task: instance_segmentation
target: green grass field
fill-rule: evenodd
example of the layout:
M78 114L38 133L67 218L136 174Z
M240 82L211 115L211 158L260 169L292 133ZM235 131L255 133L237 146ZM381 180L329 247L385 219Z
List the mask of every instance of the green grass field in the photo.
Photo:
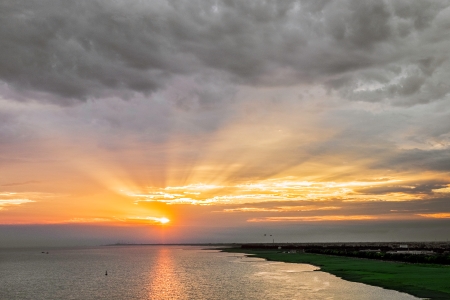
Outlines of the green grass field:
M314 265L320 267L322 271L330 273L349 281L359 282L407 293L421 298L438 299L450 299L450 266L434 265L414 264L364 259L316 254L302 253L291 254L287 253L280 253L274 250L250 250L238 248L221 249L226 252L245 253L269 260L293 263L304 263Z

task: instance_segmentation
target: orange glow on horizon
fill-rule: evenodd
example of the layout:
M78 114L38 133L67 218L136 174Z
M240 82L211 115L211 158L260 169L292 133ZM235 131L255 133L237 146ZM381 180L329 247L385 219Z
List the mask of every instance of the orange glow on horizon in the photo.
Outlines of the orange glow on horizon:
M124 226L133 225L166 225L200 222L207 213L242 222L275 222L369 220L376 219L380 216L366 216L367 211L355 207L360 203L374 202L409 202L441 197L449 191L449 187L436 188L429 192L414 192L418 182L443 178L442 174L430 172L426 173L407 173L372 170L365 165L371 163L370 158L347 165L340 163L345 157L331 156L296 164L287 164L278 169L278 148L272 153L258 144L252 132L237 135L233 129L226 128L208 143L201 140L191 149L192 142L177 136L165 144L134 148L132 138L123 141L132 145L118 154L105 155L100 148L78 149L66 145L73 145L71 141L59 140L64 147L53 146L61 151L55 154L58 159L70 157L68 161L78 179L74 180L68 175L38 173L49 177L46 184L32 181L27 185L5 184L0 194L0 224L99 224ZM151 149L156 153L165 153L166 161L156 163L139 149ZM185 153L200 148L204 150L195 161L183 160ZM273 137L273 145L289 143L289 136ZM416 213L404 212L390 217L397 218L404 216L419 218ZM343 216L320 216L327 211L338 211ZM303 211L307 216L291 217L286 214ZM245 144L246 150L234 150L234 145ZM142 168L142 160L155 168ZM320 136L313 135L312 140L322 140ZM442 214L436 214L434 218L444 218ZM353 210L347 212L346 207L353 206ZM273 217L266 217L266 213L271 213ZM60 210L52 209L59 204ZM433 214L421 216L432 218ZM10 181L19 183L19 178ZM116 155L124 160L116 159Z
M238 218L245 217L248 222L295 222L304 221L308 222L358 220L371 220L380 218L380 216L366 216L362 210L359 214L352 215L346 211L346 207L360 203L375 202L409 202L438 197L449 188L435 189L436 194L408 193L416 187L411 182L415 179L410 177L377 177L356 181L320 181L319 179L289 176L260 180L209 184L203 183L192 183L162 187L148 187L139 189L137 184L119 184L119 180L111 181L112 185L109 190L96 194L92 201L79 201L78 197L62 193L6 191L0 193L0 210L3 214L1 224L99 224L119 226L126 226L135 224L168 225L175 213L177 223L193 217L194 208L185 213L187 206L202 206L211 207L208 211ZM391 219L422 217L431 218L448 218L448 214L420 214L404 211L387 217ZM59 211L49 209L61 198L72 197L73 200L66 202L66 209ZM339 210L344 216L321 216L320 212ZM283 215L290 212L305 212L309 215L295 217ZM271 217L259 217L265 213L279 214ZM382 193L377 193L377 189L387 189ZM220 209L213 208L220 205Z

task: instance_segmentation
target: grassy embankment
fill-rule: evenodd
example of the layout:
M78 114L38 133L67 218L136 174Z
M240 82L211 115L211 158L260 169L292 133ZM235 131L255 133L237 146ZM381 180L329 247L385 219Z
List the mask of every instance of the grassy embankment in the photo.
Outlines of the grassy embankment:
M438 299L450 299L450 266L400 263L375 260L325 255L320 254L298 253L294 254L284 253L280 253L274 250L252 250L237 248L221 249L226 252L245 253L269 260L293 263L304 263L314 265L320 267L322 271L330 273L349 281L359 282L407 293L421 298Z

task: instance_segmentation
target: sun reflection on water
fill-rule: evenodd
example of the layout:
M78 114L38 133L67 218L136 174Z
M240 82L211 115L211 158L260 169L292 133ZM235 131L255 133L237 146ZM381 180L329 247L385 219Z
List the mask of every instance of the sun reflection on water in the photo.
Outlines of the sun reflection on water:
M179 279L175 262L172 256L175 253L166 248L162 248L158 251L155 265L155 269L150 271L151 274L147 288L149 292L149 299L186 299L186 289L184 284Z

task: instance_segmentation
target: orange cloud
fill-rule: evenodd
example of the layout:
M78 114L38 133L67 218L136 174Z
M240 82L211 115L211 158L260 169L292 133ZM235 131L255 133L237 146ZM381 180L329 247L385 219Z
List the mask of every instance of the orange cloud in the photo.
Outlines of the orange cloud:
M360 193L356 191L362 187L370 187L386 185L401 181L387 178L362 181L336 182L326 181L327 182L298 180L296 177L291 176L283 178L276 178L237 184L220 185L204 184L191 184L183 186L170 186L163 188L149 187L144 191L120 191L125 195L135 199L135 203L150 201L161 202L169 204L184 204L201 205L259 203L270 201L287 201L310 200L322 201L339 199L345 201L402 201L421 200L425 196L421 194L410 194L401 192L380 194L375 195ZM279 208L279 211L286 211L291 209L285 208ZM305 210L299 208L299 212Z
M67 223L108 223L116 221L116 220L109 218L73 218L69 220L68 219Z
M0 210L7 206L18 205L24 204L26 203L35 202L35 201L27 199L0 199Z
M367 220L373 220L378 218L372 216L364 215L344 216L337 215L333 216L323 216L301 217L275 217L255 218L247 220L249 222L307 222L328 221L344 221Z
M416 215L424 217L429 218L446 219L450 219L450 213L432 213L428 214L418 214Z
M450 186L446 186L448 187L437 189L433 189L432 191L436 193L450 193Z
M170 221L168 218L164 217L129 217L124 220L125 222L136 223L155 224L166 224L170 222Z
M272 208L266 208L248 207L238 208L228 209L224 209L223 212L290 212L295 211L293 212L306 211L329 210L337 210L341 209L341 207L331 206L325 206L323 207L319 206L311 205L309 206L283 206Z

